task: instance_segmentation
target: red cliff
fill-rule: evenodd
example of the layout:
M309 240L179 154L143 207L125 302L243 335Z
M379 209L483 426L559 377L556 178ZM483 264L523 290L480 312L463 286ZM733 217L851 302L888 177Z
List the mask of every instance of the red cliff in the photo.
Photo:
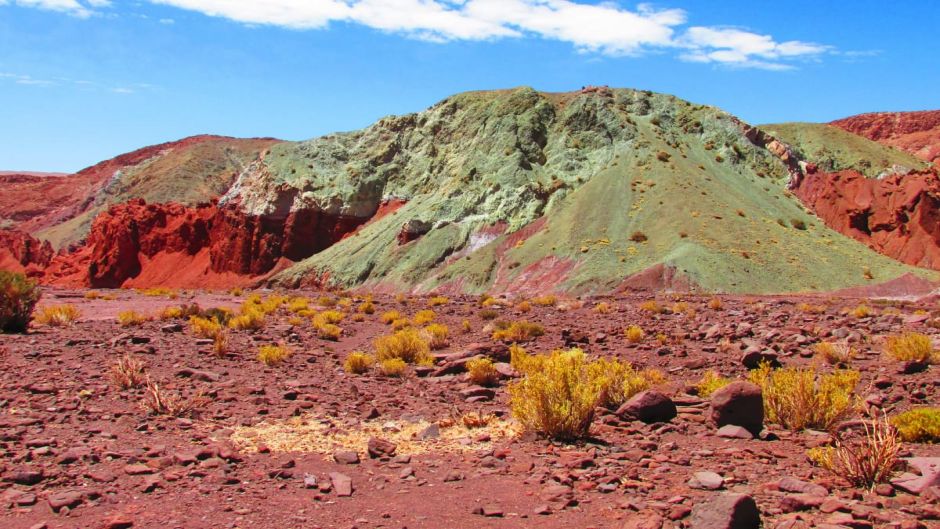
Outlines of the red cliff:
M834 121L831 124L845 130L889 146L905 151L929 162L940 161L940 110L932 111L867 113Z

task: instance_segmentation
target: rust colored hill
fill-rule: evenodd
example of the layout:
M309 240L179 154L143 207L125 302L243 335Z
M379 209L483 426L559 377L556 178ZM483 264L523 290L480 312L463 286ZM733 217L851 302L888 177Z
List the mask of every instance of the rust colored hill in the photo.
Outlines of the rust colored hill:
M831 124L853 133L912 154L929 162L940 161L940 109L931 111L867 113L834 121Z
M909 264L925 268L940 269L940 177L935 169L902 175L894 174L881 179L867 178L856 171L849 170L832 173L817 171L808 173L794 193L831 228L866 244L874 250Z
M118 203L134 198L145 198L152 201L177 201L189 204L207 201L224 193L244 167L259 156L260 152L278 141L273 139L241 139L208 135L199 135L139 149L102 162L70 175L52 175L37 173L0 173L0 183L5 191L0 196L0 217L9 225L51 241L54 246L63 246L84 237L95 215L112 203Z

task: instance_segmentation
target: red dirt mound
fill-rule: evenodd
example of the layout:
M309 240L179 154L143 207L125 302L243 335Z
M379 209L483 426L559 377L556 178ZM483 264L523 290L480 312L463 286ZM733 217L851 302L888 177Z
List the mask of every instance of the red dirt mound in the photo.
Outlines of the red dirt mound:
M41 275L43 270L52 260L54 253L49 243L45 241L40 241L21 231L0 229L0 269L26 273L31 276Z
M193 287L214 287L253 283L275 270L285 261L298 261L332 245L368 219L331 214L310 210L299 210L282 217L245 215L235 204L220 207L215 203L189 207L178 204L147 204L143 199L136 199L113 207L96 218L85 245L74 252L57 256L46 270L44 282L58 285L85 286L105 288L150 286Z
M932 111L867 113L834 121L831 124L853 133L892 147L905 151L929 162L940 161L940 110Z
M796 195L831 228L865 243L878 252L912 265L940 270L940 178L936 170L916 172L905 175L895 174L882 179L870 179L855 171L848 170L835 173L809 172L795 191Z

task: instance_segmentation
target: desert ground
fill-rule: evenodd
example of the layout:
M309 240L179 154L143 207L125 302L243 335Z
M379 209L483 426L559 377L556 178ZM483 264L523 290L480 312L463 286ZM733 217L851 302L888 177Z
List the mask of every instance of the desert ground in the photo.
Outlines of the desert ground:
M0 335L0 523L4 528L195 528L320 527L325 528L562 527L647 529L745 527L751 498L765 528L924 528L940 526L940 468L924 466L921 481L905 475L910 458L940 458L940 445L901 440L893 476L873 486L854 484L808 458L808 450L833 444L834 437L861 447L866 426L937 401L940 385L936 365L900 362L885 352L889 337L912 331L937 339L937 308L925 303L824 297L764 297L626 294L582 299L545 296L529 300L467 297L373 296L316 292L129 290L45 290L28 333ZM531 355L578 347L590 357L627 360L637 372L657 371L650 388L676 405L674 414L598 407L587 435L577 439L548 439L515 419L507 387L524 378L510 362L510 344L493 336L510 321L538 323L545 334L518 342ZM824 341L851 355L843 364L859 374L847 409L828 430L787 428L766 416L757 437L740 427L718 428L700 383L707 372L742 381L761 361L785 367L816 368L820 377L836 370L819 350ZM446 336L437 331L432 365L410 365L398 376L389 376L380 364L355 375L346 369L351 352L375 353L379 337L434 324L447 326ZM250 304L264 305L262 321L253 329L223 328L221 339L210 338L171 307L226 308L236 315ZM468 380L467 361L489 357L493 384L485 387ZM68 304L78 310L73 321L40 324L44 310ZM121 389L116 363L138 363L136 387ZM269 365L259 360L261 346L282 345L290 356ZM341 330L337 338L322 330L326 312Z

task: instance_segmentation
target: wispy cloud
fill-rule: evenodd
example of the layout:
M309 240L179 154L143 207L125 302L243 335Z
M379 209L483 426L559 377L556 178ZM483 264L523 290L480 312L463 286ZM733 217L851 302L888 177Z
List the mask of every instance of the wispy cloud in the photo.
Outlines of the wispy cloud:
M11 4L23 7L29 7L65 13L82 18L86 18L92 15L97 8L110 7L110 0L86 0L82 1L76 0L0 0L0 5Z
M114 84L97 82L83 79L74 79L66 77L38 78L26 74L7 72L0 72L0 82L6 81L21 85L41 87L72 87L85 90L102 90L120 94L130 94L147 91L159 90L158 86L146 83Z
M656 8L644 3L631 10L615 1L588 3L581 0L236 0L147 0L152 2L251 25L267 25L299 30L326 29L333 23L355 24L412 38L435 42L538 38L565 42L584 52L607 56L629 56L657 50L673 50L681 60L746 68L787 70L808 59L816 59L835 50L829 46L796 40L778 41L772 36L737 28L688 26L688 12L681 9ZM0 0L87 16L96 7L108 5L108 0Z

